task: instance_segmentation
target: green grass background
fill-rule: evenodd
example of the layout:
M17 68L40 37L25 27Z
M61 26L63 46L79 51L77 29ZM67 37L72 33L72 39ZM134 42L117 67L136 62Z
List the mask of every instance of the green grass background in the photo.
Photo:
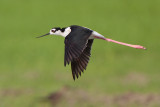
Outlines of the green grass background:
M113 94L117 94L126 92L153 93L160 93L160 17L160 0L98 0L63 0L27 0L29 1L21 0L0 0L0 107L29 107L35 100L59 89L66 85L77 88L83 89L90 93ZM78 80L73 81L71 73L70 66L64 68L64 38L57 36L50 36L38 39L34 37L50 32L48 31L53 27L65 27L71 25L81 25L93 29L107 37L120 41L135 44L139 44L145 46L148 50L139 50L100 40L95 40L92 49L92 55L86 71ZM123 78L130 74L139 74L145 76L148 82L145 85L132 82L128 84L124 82L129 80L131 78L125 79ZM10 95L12 90L18 90L17 95ZM35 106L42 106L39 103Z

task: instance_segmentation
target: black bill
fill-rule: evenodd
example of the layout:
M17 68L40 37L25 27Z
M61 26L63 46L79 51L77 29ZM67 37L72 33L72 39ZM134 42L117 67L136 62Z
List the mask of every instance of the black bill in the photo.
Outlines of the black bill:
M45 34L41 36L35 37L38 38L45 36L50 35L50 33L46 33L48 34Z

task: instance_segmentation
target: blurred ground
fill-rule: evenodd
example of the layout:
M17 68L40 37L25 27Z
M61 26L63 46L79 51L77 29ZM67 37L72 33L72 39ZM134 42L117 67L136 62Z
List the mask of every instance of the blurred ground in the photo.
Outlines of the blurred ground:
M159 106L160 82L160 68L159 64L160 58L160 44L159 39L160 29L160 5L160 0L136 0L132 1L124 0L85 0L77 1L71 0L67 1L53 0L31 0L27 1L21 0L10 1L4 0L0 0L0 79L0 106L5 107L45 107L50 107L50 103L42 103L40 99L51 95L51 93L63 92L63 87L66 86L70 87L61 96L56 98L57 100L56 106L75 106L77 107L81 105L88 106L123 106L129 106L133 107L142 106L146 106L150 107L155 106ZM59 26L64 27L75 24L87 27L97 31L105 36L119 41L142 45L148 48L145 50L139 50L100 40L95 40L92 49L92 55L87 69L78 80L73 81L71 73L70 66L64 67L63 63L64 57L64 38L57 36L49 36L38 39L34 38L48 32L51 28Z
M49 95L45 100L46 101L52 105L50 106L54 106L61 107L62 105L66 105L70 107L75 107L76 105L85 106L95 106L114 107L112 106L125 107L136 106L140 107L157 106L157 107L160 106L160 94L153 93L151 94L141 93L137 93L131 92L123 93L116 95L105 94L99 93L95 95L89 93L84 90L80 89L74 89L70 87L63 87L62 89L56 92Z

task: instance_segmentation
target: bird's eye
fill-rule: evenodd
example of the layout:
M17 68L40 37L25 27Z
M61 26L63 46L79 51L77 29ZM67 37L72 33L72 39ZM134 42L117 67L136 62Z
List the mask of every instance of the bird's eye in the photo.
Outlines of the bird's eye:
M54 33L55 33L55 30L50 30Z

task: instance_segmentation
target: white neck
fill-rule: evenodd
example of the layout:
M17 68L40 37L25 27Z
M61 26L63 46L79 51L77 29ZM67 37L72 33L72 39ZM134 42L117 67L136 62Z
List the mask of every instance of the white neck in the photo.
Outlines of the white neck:
M65 37L71 32L71 28L69 27L67 27L64 32L61 32L61 36Z

